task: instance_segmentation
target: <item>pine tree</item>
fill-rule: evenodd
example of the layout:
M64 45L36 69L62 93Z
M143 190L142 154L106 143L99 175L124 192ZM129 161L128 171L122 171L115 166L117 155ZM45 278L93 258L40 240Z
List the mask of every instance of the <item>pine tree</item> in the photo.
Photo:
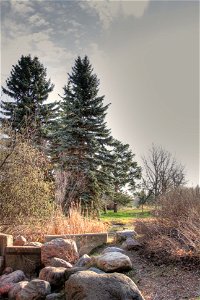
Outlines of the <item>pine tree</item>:
M105 118L109 104L104 106L103 102L104 96L98 96L98 91L99 81L94 73L91 65L87 56L82 59L79 57L75 60L75 64L69 77L67 86L64 87L64 96L61 105L61 115L52 138L54 146L52 150L53 155L57 158L62 169L67 169L75 178L84 179L84 185L78 193L76 198L81 200L81 202L90 206L93 202L96 206L98 196L106 185L106 175L104 171L110 162L109 152L107 148L111 141L110 131L107 128ZM66 190L66 202L69 193Z
M115 201L118 197L118 194L123 192L124 187L128 191L133 193L136 187L136 180L140 179L141 177L141 168L138 166L136 161L134 161L134 156L135 156L130 149L128 144L124 144L118 140L114 140L113 143L113 149L112 153L114 162L114 166L112 170L113 185L114 189L114 204L115 202L114 209L116 213L117 211L117 201Z
M7 88L2 87L3 93L9 97L9 101L2 101L1 106L1 112L3 115L1 118L2 123L8 122L14 130L23 134L29 138L31 137L36 143L40 144L47 133L47 125L49 120L53 117L55 110L55 103L44 103L48 99L49 93L53 91L54 86L47 78L46 70L37 57L32 59L30 55L26 56L22 55L18 63L12 69L10 76L6 81Z

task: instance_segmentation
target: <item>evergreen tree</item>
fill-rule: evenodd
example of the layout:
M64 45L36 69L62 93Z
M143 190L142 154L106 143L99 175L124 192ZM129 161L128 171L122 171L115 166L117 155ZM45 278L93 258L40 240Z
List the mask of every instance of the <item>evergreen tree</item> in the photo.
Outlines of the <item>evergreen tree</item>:
M61 105L61 115L54 132L51 136L53 143L52 153L53 157L57 159L62 169L66 169L71 172L73 178L84 179L84 185L76 196L76 200L80 200L86 205L91 206L91 203L97 204L97 198L106 186L107 174L103 171L109 166L110 160L110 156L107 147L111 142L110 132L107 128L105 120L106 113L109 105L103 105L104 96L98 96L98 91L99 81L94 73L91 65L87 56L82 59L79 57L75 60L75 64L69 77L67 86L64 87L64 96ZM69 191L66 191L66 203L70 191L73 187L73 183L72 186L68 186Z
M113 148L112 155L113 153L114 166L112 170L112 174L114 191L114 201L115 203L114 207L115 213L117 210L117 202L119 201L115 201L115 200L119 198L118 194L122 193L125 187L128 191L133 193L136 187L136 180L140 179L141 177L141 168L138 166L136 161L134 161L134 156L135 156L130 149L128 144L124 144L118 140L114 140L113 144Z
M49 80L47 80L46 70L37 57L32 58L29 54L28 56L22 56L17 65L13 66L10 76L6 82L7 88L2 87L3 93L9 97L9 101L2 101L1 106L1 114L2 112L1 120L3 123L8 122L14 130L24 134L26 137L31 138L36 141L36 143L40 144L47 133L47 125L49 120L53 117L55 110L55 103L44 103L48 98L49 93L53 90L54 87Z

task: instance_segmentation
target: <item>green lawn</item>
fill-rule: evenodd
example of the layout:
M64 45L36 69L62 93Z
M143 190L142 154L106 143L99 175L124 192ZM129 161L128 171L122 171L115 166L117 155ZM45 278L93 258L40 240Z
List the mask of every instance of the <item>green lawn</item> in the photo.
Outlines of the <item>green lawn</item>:
M151 217L151 209L149 208L145 208L143 212L142 211L141 209L129 209L131 208L127 209L120 210L116 213L113 213L115 212L109 210L107 213L108 214L102 213L100 218L101 218L102 221L110 222L115 221L125 223L131 222L133 219L140 218L146 218Z

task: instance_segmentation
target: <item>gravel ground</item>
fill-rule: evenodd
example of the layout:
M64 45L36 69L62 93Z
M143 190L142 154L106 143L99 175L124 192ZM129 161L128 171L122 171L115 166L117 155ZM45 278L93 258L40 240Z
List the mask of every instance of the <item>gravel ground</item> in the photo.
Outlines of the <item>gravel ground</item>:
M189 268L176 264L155 266L150 260L142 256L136 251L130 251L126 253L130 258L133 264L133 271L128 272L127 275L131 277L141 291L144 296L146 300L186 300L184 299L192 300L196 300L200 299L200 271L196 268Z

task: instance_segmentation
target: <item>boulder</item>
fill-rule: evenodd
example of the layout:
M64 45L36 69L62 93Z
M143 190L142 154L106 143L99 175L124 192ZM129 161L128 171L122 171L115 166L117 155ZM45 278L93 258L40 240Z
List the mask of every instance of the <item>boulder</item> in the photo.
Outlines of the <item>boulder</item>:
M128 277L122 274L115 273L111 274L96 274L90 271L82 271L84 272L79 272L71 276L69 280L65 282L65 287L66 299L75 300L108 300L144 300L144 299L139 290L133 281Z
M123 249L128 250L138 250L141 246L141 244L136 240L132 238L128 238L123 242L122 247Z
M18 270L11 273L0 276L0 295L3 294L7 294L14 285L14 284L24 280L25 278L25 274L20 270Z
M128 238L132 238L136 236L138 234L133 230L125 230L121 231L117 231L115 236L116 240L116 242L120 242L124 241Z
M54 293L47 295L45 299L46 300L65 300L65 293Z
M72 268L72 265L68 262L62 259L56 257L52 257L54 258L51 258L49 265L53 267L61 267L68 268Z
M65 280L67 280L71 277L70 276L78 272L85 271L89 269L86 267L73 267L69 269L66 269L65 272Z
M94 267L91 267L87 270L89 271L96 272L94 273L101 274L105 274L105 272L99 269Z
M106 272L110 272L119 271L128 270L132 269L132 264L130 258L126 255L119 252L109 252L104 254L103 254L94 258L95 260L95 265L100 269Z
M118 247L108 247L104 249L102 253L103 254L111 252L118 252L122 253L126 252L122 249Z
M91 258L86 254L83 255L83 256L79 258L80 259L76 262L75 266L77 267L80 267L89 266L91 262Z
M34 279L31 281L17 293L16 300L40 300L45 299L46 296L51 293L51 288L49 282L42 280L38 279Z
M24 288L28 283L28 281L23 281L19 282L15 284L14 285L10 290L8 294L8 298L11 300L15 300L17 295L23 287Z
M39 275L39 279L49 282L53 288L60 287L64 284L65 280L65 272L66 268L61 267L57 267L47 266L40 271Z
M78 272L80 272L88 270L98 274L102 274L105 273L105 272L95 267L90 267L89 269L86 267L74 267L70 269L66 269L65 272L65 280L67 280L71 277L70 276Z
M60 258L71 263L74 263L79 257L76 242L70 239L68 239L56 238L42 245L41 250L41 259L42 263L46 266L48 266L51 259L51 258L55 257Z
M24 246L27 242L26 238L20 235L18 235L14 240L14 246Z

